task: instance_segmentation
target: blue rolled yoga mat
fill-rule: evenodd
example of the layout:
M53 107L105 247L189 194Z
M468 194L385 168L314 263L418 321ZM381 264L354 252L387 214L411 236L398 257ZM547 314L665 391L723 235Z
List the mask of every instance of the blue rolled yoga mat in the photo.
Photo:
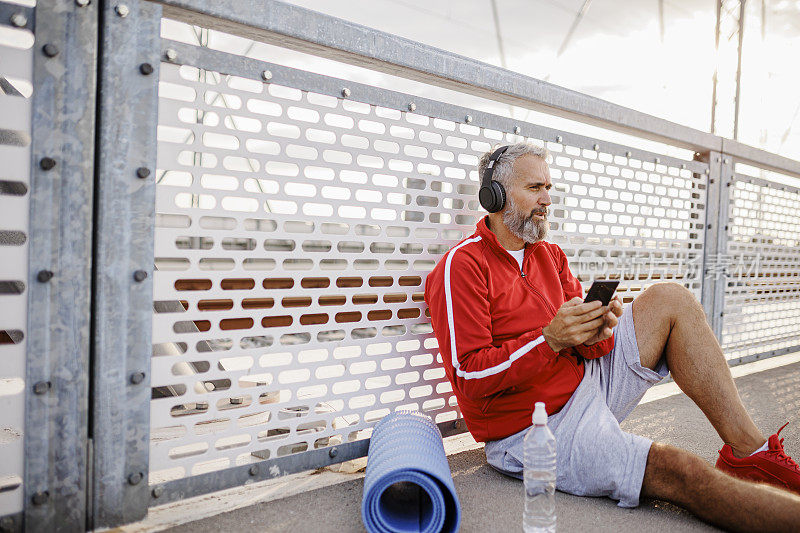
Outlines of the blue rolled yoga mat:
M374 426L369 448L362 503L362 520L368 532L419 532L432 533L457 531L460 521L460 507L443 445L441 433L430 417L421 413L399 411L386 416Z

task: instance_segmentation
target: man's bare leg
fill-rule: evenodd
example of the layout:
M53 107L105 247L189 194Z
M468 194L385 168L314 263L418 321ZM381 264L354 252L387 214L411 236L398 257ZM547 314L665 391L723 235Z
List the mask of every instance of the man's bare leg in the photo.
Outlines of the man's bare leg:
M712 467L700 458L686 451L667 445L654 443L650 450L644 476L641 495L671 502L690 511L700 519L728 530L738 531L781 532L800 531L800 498L792 493L768 486L734 478Z
M658 283L646 289L632 304L635 330L642 366L654 369L664 353L673 379L681 389L704 413L724 442L731 445L735 456L744 457L759 448L766 440L747 412L741 400L720 346L707 322L703 308L692 293L677 283Z

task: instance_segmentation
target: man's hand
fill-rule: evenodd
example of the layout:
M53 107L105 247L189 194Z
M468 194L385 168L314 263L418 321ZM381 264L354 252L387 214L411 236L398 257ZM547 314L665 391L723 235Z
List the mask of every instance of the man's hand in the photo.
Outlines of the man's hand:
M557 352L565 348L581 344L597 335L598 330L605 325L604 315L606 308L602 306L600 301L593 301L585 304L580 297L575 297L562 305L548 326L542 329L542 333L546 341L553 351Z
M623 308L622 301L619 295L617 295L610 301L609 306L602 308L606 310L603 316L604 322L599 328L594 335L584 342L585 345L590 346L611 337L613 332L612 330L618 323L618 319L623 313Z

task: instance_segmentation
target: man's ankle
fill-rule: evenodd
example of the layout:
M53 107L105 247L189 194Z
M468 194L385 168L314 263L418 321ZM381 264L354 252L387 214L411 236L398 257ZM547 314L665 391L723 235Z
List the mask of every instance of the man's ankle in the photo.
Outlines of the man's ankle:
M748 445L737 445L731 444L732 453L734 457L740 459L751 455L762 447L768 442L765 438L758 443L751 443Z

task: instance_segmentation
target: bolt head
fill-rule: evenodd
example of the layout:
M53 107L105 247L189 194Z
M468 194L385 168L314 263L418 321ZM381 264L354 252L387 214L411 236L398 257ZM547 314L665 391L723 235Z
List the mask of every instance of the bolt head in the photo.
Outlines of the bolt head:
M560 135L556 137L556 141L557 143L561 143L563 139Z
M40 168L46 171L50 170L56 166L56 160L50 157L45 157L40 160Z
M593 146L593 150L595 151L599 151L600 149L600 148L599 144L594 144Z
M51 43L47 43L42 48L43 52L46 56L51 58L56 56L59 54L59 50L57 46Z
M260 469L258 465L252 465L249 469L249 475L251 476L255 476L259 474Z
M166 49L165 52L164 57L169 61L174 61L177 57L177 52L173 49Z
M137 473L133 473L128 476L128 481L130 485L136 485L142 481L144 477L144 474L140 472L135 472Z
M263 70L261 74L262 80L266 81L270 81L272 79L273 75L270 70Z
M336 447L332 447L329 451L328 453L330 458L335 458L338 454L338 450Z
M51 383L46 381L41 381L34 384L33 388L33 392L37 395L42 395L48 392L51 387Z
M162 495L164 490L162 486L157 486L153 488L151 493L154 498L158 498Z
M473 121L473 117L470 115L466 115L465 118L465 122L469 124L470 123Z
M724 161L725 164L729 164L730 163L730 159L729 158L725 158Z
M632 153L631 151L627 151L625 154L626 157L628 158L632 157Z
M460 422L457 420L453 422L452 427L455 429L459 429L460 425Z
M416 104L412 102L408 104L408 110L412 112L416 110Z
M54 277L54 273L52 271L46 270L42 270L37 273L37 281L42 282L40 283L45 283L49 281Z
M75 0L75 4L79 7L85 7L89 5L90 4L90 0Z
M27 17L22 13L15 13L10 17L10 21L12 25L19 28L27 26Z
M342 96L345 97L349 97L351 94L351 92L349 88L343 88L341 92Z
M145 179L150 175L150 171L148 168L144 167L138 167L136 171L136 176L141 179Z
M522 132L521 127L517 126L515 126L513 132L518 135Z
M655 158L654 162L657 164L661 163L660 162L660 158Z
M139 67L140 73L144 75L148 75L153 74L154 70L153 66L149 63L142 63Z
M136 282L140 282L144 281L147 277L147 272L143 270L136 270L133 275L133 277Z
M127 16L129 13L129 8L124 4L120 4L115 7L115 11L118 16L123 18Z
M681 164L680 168L682 169L686 169L686 164Z
M38 491L32 495L32 501L34 505L43 505L48 501L49 497L49 491Z
M140 371L138 371L131 374L129 379L132 384L139 384L143 381L145 377L145 373Z

